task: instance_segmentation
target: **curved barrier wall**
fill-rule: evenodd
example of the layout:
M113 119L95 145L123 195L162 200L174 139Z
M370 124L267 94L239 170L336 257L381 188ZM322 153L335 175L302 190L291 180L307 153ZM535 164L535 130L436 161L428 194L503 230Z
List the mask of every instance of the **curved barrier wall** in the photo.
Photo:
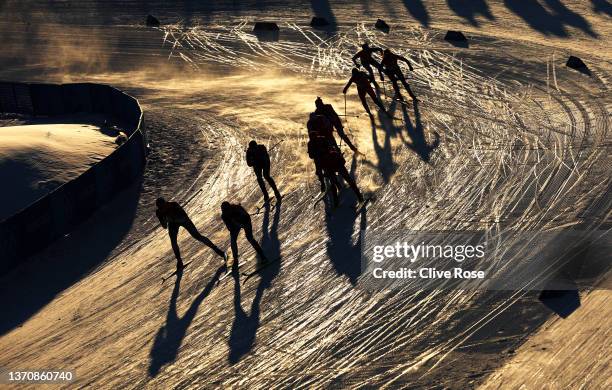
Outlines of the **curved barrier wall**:
M85 220L102 205L108 202L121 190L127 187L142 173L146 160L146 132L144 128L144 116L137 99L110 86L90 83L64 84L45 84L0 82L0 112L28 114L38 116L50 116L82 112L103 113L119 121L128 136L128 140L105 158L87 170L77 178L63 185L12 216L0 222L0 274L4 273L33 254L46 247L56 239L68 233Z

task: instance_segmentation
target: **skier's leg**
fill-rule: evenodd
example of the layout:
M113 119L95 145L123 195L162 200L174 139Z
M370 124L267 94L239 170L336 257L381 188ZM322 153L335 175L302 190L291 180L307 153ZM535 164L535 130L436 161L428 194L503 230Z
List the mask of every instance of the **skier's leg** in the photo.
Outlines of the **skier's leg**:
M365 96L366 92L360 87L358 87L358 95L361 101L364 108L368 114L369 115L371 116L372 115L369 107L366 101L366 97Z
M375 61L372 64L377 68L380 78L381 81L385 80L384 79L383 69L382 64L379 63Z
M411 100L417 100L416 96L415 95L411 89L404 76L401 72L399 75L399 79L400 79L403 85L408 92L409 96L413 99Z
M257 181L259 185L264 197L264 201L268 201L269 200L269 196L263 180L262 173L262 168L258 167L254 168L254 169L257 179Z
M240 230L238 229L234 231L230 231L231 250L232 252L233 260L234 264L232 265L237 266L238 264L239 253L238 251L237 240Z
M197 229L191 220L188 220L183 226L190 234L194 238L199 241L203 243L216 252L220 257L224 258L224 252L215 245L206 237L199 233Z
M169 223L168 226L168 231L171 243L172 248L174 252L177 262L177 268L182 268L183 264L181 256L179 247L177 241L178 232L179 228L179 225L173 223Z
M372 88L371 87L367 89L367 92L375 103L379 108L381 110L384 112L386 112L386 110L382 103L378 98Z
M268 165L263 168L263 175L266 180L269 184L273 190L278 201L279 199L280 201L281 195L273 179L270 174L270 166Z
M267 261L267 259L263 252L263 251L258 242L254 239L252 230L252 226L250 222L245 226L243 227L244 229L246 238L263 261Z
M324 192L326 188L324 178L321 167L320 166L317 160L314 160L315 166L315 172L320 182L320 192Z
M338 194L340 190L341 189L338 181L335 175L335 172L329 170L329 174L327 176L331 184L331 189L333 202L335 207L339 205L339 199Z
M363 197L355 182L348 172L345 166L343 165L339 167L338 172L344 179L349 185L356 195L359 201L359 202L363 202Z
M391 81L395 94L397 98L403 101L404 100L402 95L400 91L400 87L399 86L397 77L395 75L391 77Z

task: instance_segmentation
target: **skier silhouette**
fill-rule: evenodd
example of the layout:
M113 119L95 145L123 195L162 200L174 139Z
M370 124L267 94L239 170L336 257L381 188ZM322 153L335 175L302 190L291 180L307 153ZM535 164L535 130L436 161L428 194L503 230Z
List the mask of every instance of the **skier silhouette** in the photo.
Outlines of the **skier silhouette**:
M257 178L258 183L264 196L264 201L269 202L269 196L263 179L265 178L268 183L273 190L273 191L278 201L281 197L281 195L277 188L273 179L270 175L270 160L268 152L265 146L257 143L254 139L249 144L246 154L247 165L253 168Z
M166 201L162 196L156 199L156 215L160 223L164 229L168 229L169 234L173 251L177 260L177 270L184 268L184 264L182 260L179 247L177 241L178 232L180 227L185 228L193 238L203 243L215 251L217 255L225 260L225 253L215 245L206 237L200 234L197 229L184 210L178 203Z
M368 105L366 101L366 94L368 94L377 106L384 112L389 115L386 111L381 101L377 97L371 85L371 83L378 87L374 79L372 78L365 73L360 71L356 68L352 68L352 75L343 90L343 93L346 94L348 89L352 83L356 83L358 94L364 108L370 117L373 116Z
M310 114L307 124L309 139L316 137L323 137L329 145L340 152L340 150L333 135L333 126L332 124L325 115L317 114L316 111ZM324 192L326 188L323 170L318 159L314 159L315 167L315 173L320 182L320 191Z
M336 112L331 104L325 104L319 96L315 101L316 111L315 109L315 114L322 115L326 117L338 134L341 139L346 143L353 152L357 152L357 149L352 143L345 133L342 122L340 118Z
M232 255L234 261L233 266L237 268L239 253L238 255L237 238L241 229L244 229L246 238L263 261L268 261L262 249L253 236L253 232L251 220L249 213L239 204L232 204L226 201L221 204L222 213L221 217L227 228L230 233Z
M398 84L398 80L402 83L413 101L418 101L417 97L415 96L406 80L404 75L399 65L398 61L404 61L409 67L410 71L415 71L409 60L402 56L392 53L390 49L385 49L383 53L382 65L393 86L395 92L399 99L403 101L404 100L400 92L400 89Z
M356 67L360 67L357 61L358 58L360 60L360 64L367 70L369 74L371 79L374 79L374 75L372 67L373 66L377 69L380 77L381 81L384 80L383 68L380 63L375 60L372 56L375 52L379 52L382 57L383 51L381 48L375 47L370 47L367 42L361 45L362 49L353 56L352 60Z
M335 142L330 140L324 132L318 131L313 126L309 131L308 153L310 158L314 160L315 166L320 172L321 178L326 177L332 185L331 189L335 206L339 204L338 193L341 189L340 185L336 177L338 173L349 185L357 197L360 203L365 201L355 182L348 172L345 166L345 160L342 155ZM324 180L322 189L325 189Z

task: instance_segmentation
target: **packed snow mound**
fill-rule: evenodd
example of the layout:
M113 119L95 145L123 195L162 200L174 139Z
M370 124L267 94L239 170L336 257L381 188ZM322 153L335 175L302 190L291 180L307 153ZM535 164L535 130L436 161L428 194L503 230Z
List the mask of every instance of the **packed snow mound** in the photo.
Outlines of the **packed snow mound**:
M61 185L77 177L91 166L110 154L116 147L115 138L102 133L97 126L86 124L38 124L34 125L0 127L0 183L10 184L11 190L0 192L0 220L7 218Z

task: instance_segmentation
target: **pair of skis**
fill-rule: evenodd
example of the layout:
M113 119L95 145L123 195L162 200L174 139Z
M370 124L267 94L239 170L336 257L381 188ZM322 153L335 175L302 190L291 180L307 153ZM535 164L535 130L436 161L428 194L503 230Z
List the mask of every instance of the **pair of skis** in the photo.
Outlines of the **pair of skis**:
M358 215L364 207L370 202L374 199L370 196L366 196L364 199L355 206L355 211ZM330 188L331 187L326 184L326 190L320 193L319 195L314 198L313 202L313 207L316 208L317 204L330 192Z
M241 275L245 277L242 283L246 283L247 280L254 276L258 274L269 266L280 261L281 257L277 257L277 258L266 261L259 265L254 271L250 272L241 272ZM233 269L228 269L227 272L218 279L217 284L218 284L222 281L228 277L233 274ZM250 261L244 261L238 263L238 270L245 264Z

